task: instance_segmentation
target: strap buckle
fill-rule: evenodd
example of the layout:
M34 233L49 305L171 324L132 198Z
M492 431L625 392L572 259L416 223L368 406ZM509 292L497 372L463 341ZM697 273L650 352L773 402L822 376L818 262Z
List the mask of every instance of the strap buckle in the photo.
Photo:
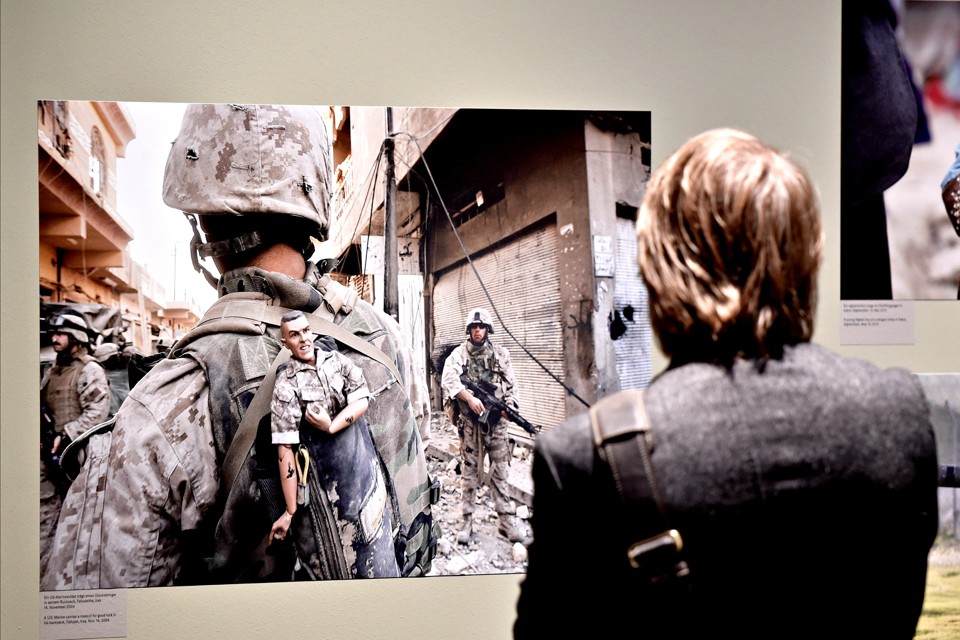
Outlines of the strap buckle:
M631 566L636 569L643 569L648 567L652 564L658 564L670 556L679 554L683 547L682 539L678 531L674 529L670 529L654 536L634 543L627 549L627 556Z
M632 568L645 574L650 582L654 584L666 581L687 578L690 573L689 567L680 555L683 545L682 539L678 531L674 529L670 529L654 536L634 543L627 549L627 557Z

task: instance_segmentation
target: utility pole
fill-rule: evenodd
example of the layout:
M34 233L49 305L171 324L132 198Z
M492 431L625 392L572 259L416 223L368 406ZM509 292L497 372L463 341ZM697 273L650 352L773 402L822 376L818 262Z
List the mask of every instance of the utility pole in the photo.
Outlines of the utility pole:
M399 321L398 286L398 243L395 204L396 189L392 107L386 107L386 123L387 135L384 143L385 171L386 182L384 208L384 270L385 274L384 291L384 312Z

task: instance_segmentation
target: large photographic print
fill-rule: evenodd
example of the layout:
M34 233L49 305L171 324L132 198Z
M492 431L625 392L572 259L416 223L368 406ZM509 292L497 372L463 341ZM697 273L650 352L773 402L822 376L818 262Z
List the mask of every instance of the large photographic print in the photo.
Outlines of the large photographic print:
M842 66L841 300L886 300L957 299L960 292L960 74L960 2L907 1L870 3L848 0L843 3Z
M635 220L651 169L649 112L257 105L200 105L38 100L41 405L40 582L43 591L244 582L523 573L531 534L530 452L536 438L611 390L647 386L653 364L646 295L636 267Z

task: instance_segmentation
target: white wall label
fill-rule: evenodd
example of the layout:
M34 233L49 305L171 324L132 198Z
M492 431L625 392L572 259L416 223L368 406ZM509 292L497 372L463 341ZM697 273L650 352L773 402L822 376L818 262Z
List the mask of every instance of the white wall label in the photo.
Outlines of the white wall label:
M127 590L65 591L40 592L40 640L68 640L94 638L108 638L125 637L127 633Z
M840 345L913 345L915 340L914 303L910 301L842 301L840 336Z

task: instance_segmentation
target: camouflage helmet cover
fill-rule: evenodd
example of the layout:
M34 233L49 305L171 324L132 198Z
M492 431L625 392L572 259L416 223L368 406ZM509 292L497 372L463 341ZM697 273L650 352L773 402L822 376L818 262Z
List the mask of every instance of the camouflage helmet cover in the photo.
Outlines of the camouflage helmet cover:
M301 217L316 224L316 239L325 241L329 222L331 161L328 133L319 113L312 107L275 105L194 104L186 108L180 131L169 152L163 180L163 200L169 206L189 214L206 215L280 214Z
M469 334L471 325L480 324L486 325L489 335L494 333L492 322L492 318L490 314L486 309L477 307L471 310L468 314L465 321L465 332Z
M92 355L100 364L107 362L111 357L120 355L120 347L116 343L108 342L104 342L96 347Z
M80 343L85 344L89 343L88 325L83 316L72 313L64 313L50 320L50 329L51 333L61 333L72 337Z

